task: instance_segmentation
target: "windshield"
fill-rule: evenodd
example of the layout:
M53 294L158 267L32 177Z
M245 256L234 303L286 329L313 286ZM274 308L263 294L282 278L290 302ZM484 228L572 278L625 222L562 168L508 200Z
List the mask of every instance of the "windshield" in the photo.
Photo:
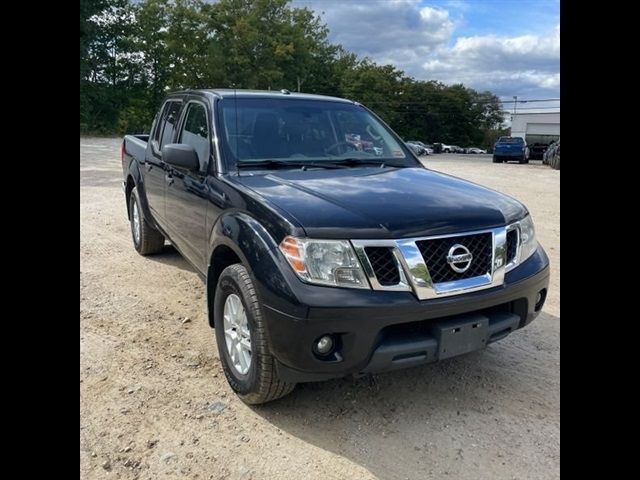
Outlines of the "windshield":
M226 144L226 151L230 152L231 159L239 164L248 164L268 160L276 160L280 163L288 161L298 164L302 161L335 161L351 159L373 160L406 166L417 166L415 162L382 124L363 107L349 103L305 99L237 98L230 97L220 101L222 131L220 136Z
M523 143L523 139L519 137L501 137L498 141L498 143L517 144Z

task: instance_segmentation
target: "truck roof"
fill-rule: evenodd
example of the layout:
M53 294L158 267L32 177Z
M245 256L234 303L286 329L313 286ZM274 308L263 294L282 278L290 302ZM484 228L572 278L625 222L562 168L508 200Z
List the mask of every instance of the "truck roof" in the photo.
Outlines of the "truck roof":
M192 94L196 93L213 95L220 98L231 98L235 96L239 98L284 98L284 97L300 99L319 100L349 103L356 103L347 99L336 97L296 92L291 92L287 90L267 90L227 89L192 89L182 91L172 92L168 95Z

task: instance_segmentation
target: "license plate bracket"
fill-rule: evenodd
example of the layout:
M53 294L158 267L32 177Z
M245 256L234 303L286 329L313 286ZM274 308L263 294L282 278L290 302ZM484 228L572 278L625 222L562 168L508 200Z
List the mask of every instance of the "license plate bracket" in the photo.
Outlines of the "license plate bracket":
M486 316L478 314L474 314L461 317L454 318L440 322L434 325L433 333L438 341L438 359L444 359L463 354L480 349L486 346L488 339L488 330L489 320Z

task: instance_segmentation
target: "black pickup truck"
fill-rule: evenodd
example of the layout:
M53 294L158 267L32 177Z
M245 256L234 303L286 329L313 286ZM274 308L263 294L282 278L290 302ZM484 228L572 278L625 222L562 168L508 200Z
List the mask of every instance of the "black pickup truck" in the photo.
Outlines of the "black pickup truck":
M479 349L530 323L539 313L546 298L549 276L548 258L536 239L532 220L522 203L484 187L425 168L397 135L371 111L355 102L344 99L278 91L190 90L168 95L154 121L149 135L126 135L122 147L123 185L134 245L141 255L160 253L167 239L189 261L206 283L209 324L214 328L222 366L233 390L247 403L264 403L289 393L297 383L386 371L433 362Z

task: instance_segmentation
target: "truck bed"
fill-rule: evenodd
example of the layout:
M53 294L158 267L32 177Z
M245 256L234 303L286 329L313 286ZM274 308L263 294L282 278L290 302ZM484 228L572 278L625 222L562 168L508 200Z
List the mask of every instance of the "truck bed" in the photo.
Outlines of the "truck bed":
M127 174L131 162L135 160L140 163L144 163L149 136L150 135L126 135L123 140L122 155L122 162L123 174Z

